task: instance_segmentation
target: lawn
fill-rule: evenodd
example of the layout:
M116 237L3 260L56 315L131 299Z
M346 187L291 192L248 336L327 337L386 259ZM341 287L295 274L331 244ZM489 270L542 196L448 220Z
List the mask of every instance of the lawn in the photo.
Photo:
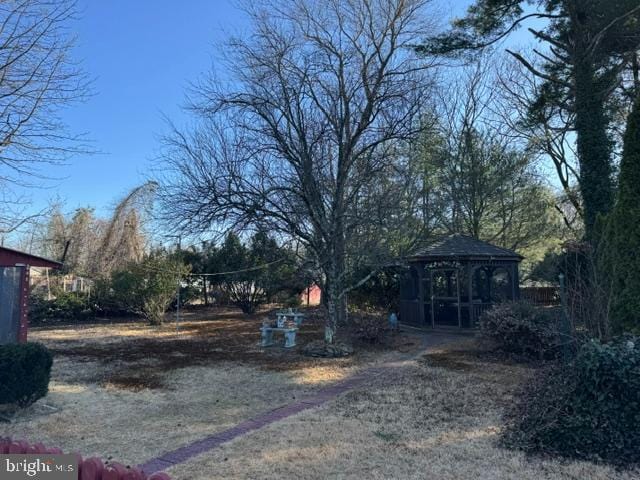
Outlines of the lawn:
M137 320L31 329L30 340L44 343L55 355L49 395L21 414L12 424L1 424L3 434L59 447L66 451L77 451L86 456L95 455L129 464L136 464L205 436L228 428L256 414L276 408L350 375L363 365L382 360L393 352L388 350L367 351L345 359L316 359L303 356L299 348L286 350L278 347L261 349L259 328L268 311L250 318L233 309L210 309L186 312L177 330L174 322L155 328ZM317 310L310 310L309 320L301 327L299 345L322 336L323 326ZM407 338L402 340L404 350L416 348L418 340Z
M504 408L511 402L514 391L531 377L532 369L497 360L477 351L475 345L470 343L440 349L422 357L418 362L403 362L394 374L364 388L347 393L334 402L314 410L307 411L232 442L219 449L172 468L168 472L179 479L203 480L213 478L238 479L256 478L339 479L420 479L456 480L499 479L536 480L540 479L627 480L640 478L640 472L618 472L611 468L588 463L528 457L496 446Z
M231 427L251 417L286 404L339 381L372 364L387 364L389 372L315 409L308 410L251 433L167 470L176 479L246 478L455 479L637 479L640 472L618 472L605 466L552 459L530 458L497 446L504 408L509 405L517 389L531 378L533 368L507 362L480 350L469 336L411 360L407 358L420 352L423 334L408 331L395 338L389 347L360 350L351 358L334 360L307 358L298 349L260 348L258 328L267 312L250 319L232 309L214 309L186 313L177 333L174 323L154 328L137 321L40 328L32 330L30 339L44 342L56 355L49 395L20 415L12 424L2 424L2 433L128 464L138 464L183 445ZM301 329L300 344L322 336L322 319L315 309Z

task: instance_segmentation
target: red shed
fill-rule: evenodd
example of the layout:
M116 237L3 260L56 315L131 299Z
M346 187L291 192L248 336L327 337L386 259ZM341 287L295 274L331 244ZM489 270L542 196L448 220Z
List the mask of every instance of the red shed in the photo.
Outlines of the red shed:
M26 342L27 337L28 319L29 270L31 266L37 267L60 268L62 264L55 261L4 247L0 247L0 344L20 342Z
M308 306L315 306L320 305L321 301L321 291L320 287L316 284L312 284L304 290L300 296L301 304Z

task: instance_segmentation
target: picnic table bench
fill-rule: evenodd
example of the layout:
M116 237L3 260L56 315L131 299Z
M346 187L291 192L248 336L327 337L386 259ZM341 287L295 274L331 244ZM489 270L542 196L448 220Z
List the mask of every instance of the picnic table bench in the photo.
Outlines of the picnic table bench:
M293 327L276 327L264 326L261 328L262 338L261 346L266 347L274 345L273 336L273 332L283 332L285 341L284 348L290 348L296 346L296 334L299 328Z

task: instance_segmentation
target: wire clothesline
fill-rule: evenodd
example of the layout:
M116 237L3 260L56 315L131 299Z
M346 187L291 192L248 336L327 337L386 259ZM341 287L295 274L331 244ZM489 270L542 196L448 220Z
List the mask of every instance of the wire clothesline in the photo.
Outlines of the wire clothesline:
M224 272L206 273L188 273L184 274L180 272L156 268L149 266L144 266L143 269L155 271L160 272L172 273L178 275L199 277L204 276L220 276L259 270L284 261L285 257L277 260L253 267L237 270Z
M251 271L262 269L281 262L286 259L282 258L281 259L264 264L254 267L239 270L223 272L209 273L190 273L187 275L194 276L215 276L226 275Z

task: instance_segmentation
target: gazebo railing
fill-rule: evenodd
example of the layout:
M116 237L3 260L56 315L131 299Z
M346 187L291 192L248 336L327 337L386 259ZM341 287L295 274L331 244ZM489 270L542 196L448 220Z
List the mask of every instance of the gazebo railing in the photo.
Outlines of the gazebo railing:
M424 323L424 319L420 318L419 311L419 302L416 298L416 300L400 300L400 318L401 322L406 323L417 325L421 325Z
M483 313L490 309L493 305L492 303L474 303L473 306L473 312L474 312L473 316L475 320L476 324L478 322Z

